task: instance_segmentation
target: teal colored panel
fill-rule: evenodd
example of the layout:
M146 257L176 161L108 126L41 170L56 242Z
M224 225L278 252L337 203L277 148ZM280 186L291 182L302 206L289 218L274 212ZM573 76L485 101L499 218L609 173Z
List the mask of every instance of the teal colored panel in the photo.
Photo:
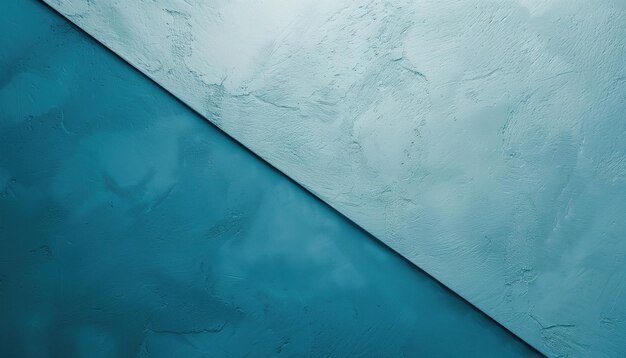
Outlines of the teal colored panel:
M0 244L0 355L4 357L264 357L271 356L312 357L381 356L462 357L528 357L537 353L480 312L206 122L166 92L44 6L34 1L10 0L0 5Z

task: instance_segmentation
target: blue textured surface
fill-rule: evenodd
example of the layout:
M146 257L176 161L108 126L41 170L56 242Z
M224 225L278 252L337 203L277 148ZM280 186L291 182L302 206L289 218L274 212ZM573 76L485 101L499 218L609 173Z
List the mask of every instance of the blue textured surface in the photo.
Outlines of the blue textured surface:
M212 356L465 356L532 356L537 354L505 330L218 131L144 77L36 1L3 1L0 16L0 221L0 350L5 357Z
M253 1L161 0L139 1L81 0L42 0L255 153L542 352L553 357L624 357L626 348L626 161L626 0L395 0L265 0Z

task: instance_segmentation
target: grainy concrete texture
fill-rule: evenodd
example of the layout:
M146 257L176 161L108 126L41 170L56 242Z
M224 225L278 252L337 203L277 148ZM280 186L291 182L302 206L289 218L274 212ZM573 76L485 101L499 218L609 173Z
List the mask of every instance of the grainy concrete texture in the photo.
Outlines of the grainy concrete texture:
M394 249L549 356L618 356L626 353L626 140L626 2L622 0L416 1L322 0L280 1L173 1L45 0L48 3L221 128Z
M537 354L514 336L245 149L39 1L4 0L0 6L0 357L299 357L396 356L451 357L529 357Z

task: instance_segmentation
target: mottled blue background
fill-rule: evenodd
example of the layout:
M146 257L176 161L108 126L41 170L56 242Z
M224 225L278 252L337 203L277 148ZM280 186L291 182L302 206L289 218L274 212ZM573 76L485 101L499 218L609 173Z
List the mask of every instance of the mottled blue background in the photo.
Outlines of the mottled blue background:
M37 1L10 0L2 2L0 14L0 312L0 352L7 357L102 357L127 356L180 357L220 356L466 356L534 356L535 352L461 299L418 270L214 128L183 105Z

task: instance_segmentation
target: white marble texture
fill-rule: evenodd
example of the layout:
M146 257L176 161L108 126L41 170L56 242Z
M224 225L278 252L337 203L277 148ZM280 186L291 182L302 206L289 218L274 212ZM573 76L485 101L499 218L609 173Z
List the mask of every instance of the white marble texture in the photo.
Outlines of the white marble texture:
M416 1L316 0L287 1L117 0L44 0L46 2L267 161L549 356L615 356L626 353L626 21L625 0Z

